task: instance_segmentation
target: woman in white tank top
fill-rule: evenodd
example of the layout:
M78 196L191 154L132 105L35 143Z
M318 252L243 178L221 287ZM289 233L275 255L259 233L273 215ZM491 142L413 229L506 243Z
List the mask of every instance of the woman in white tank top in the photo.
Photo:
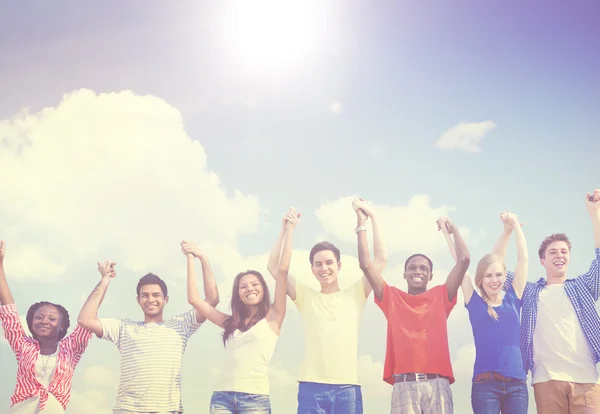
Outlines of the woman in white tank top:
M301 216L291 207L283 218L282 228L269 258L268 269L276 279L274 303L270 303L269 290L263 277L258 271L250 270L239 273L234 279L231 304L231 315L219 311L200 298L196 284L194 265L194 256L201 258L203 275L212 277L212 271L205 256L196 245L189 243L182 243L182 252L188 256L188 301L202 315L212 322L224 329L223 340L226 350L225 363L217 380L210 404L210 414L238 413L243 414L271 414L268 372L270 361L274 351L286 310L287 279L291 258L293 231Z

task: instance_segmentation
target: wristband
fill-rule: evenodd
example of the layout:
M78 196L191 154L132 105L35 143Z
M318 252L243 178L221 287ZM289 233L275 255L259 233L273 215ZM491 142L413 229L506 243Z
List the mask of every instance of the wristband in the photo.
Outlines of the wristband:
M364 231L366 232L367 230L365 226L358 226L355 228L355 232L358 234L359 232Z

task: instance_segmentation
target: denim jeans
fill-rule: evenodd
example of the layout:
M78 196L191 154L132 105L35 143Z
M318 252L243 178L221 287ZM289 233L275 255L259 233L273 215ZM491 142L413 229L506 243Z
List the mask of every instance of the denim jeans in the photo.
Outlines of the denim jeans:
M210 414L271 414L270 400L269 395L253 394L229 391L217 391L213 392L210 404Z
M326 384L310 382L300 382L298 396L298 414L363 414L362 394L360 386L356 385L332 384Z
M526 381L515 379L508 381L502 381L494 379L490 379L473 383L471 401L474 414L527 414L528 408L528 391Z

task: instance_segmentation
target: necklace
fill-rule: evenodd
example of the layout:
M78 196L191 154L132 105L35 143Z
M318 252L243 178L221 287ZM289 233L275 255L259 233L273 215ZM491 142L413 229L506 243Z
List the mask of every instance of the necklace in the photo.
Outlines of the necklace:
M51 355L44 355L40 354L40 355L42 358L42 366L43 376L46 376L48 363L50 358L53 356ZM46 356L45 360L44 360L43 356Z

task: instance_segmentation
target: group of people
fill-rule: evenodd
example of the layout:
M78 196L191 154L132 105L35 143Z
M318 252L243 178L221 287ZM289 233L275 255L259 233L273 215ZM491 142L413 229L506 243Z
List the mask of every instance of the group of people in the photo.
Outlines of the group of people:
M289 273L293 234L301 215L291 208L283 217L281 229L269 257L268 270L275 280L273 302L263 275L255 270L242 271L234 279L229 314L216 309L220 297L207 255L195 244L185 241L180 244L187 261L187 297L192 310L165 320L162 313L169 299L166 283L152 272L142 277L137 286L137 300L144 314L144 322L97 317L99 307L117 272L114 261L97 262L101 279L84 304L72 333L67 336L70 315L62 306L44 301L30 306L26 318L31 337L25 333L4 273L5 243L0 241L0 315L5 335L17 359L17 377L9 413L63 413L69 401L74 370L93 335L114 343L121 353L120 380L114 414L182 414L181 369L187 341L207 319L224 330L225 363L215 383L209 410L211 414L271 413L268 370L286 313L287 294L296 305L303 320L306 351L299 375L298 414L358 414L364 412L358 373L358 334L362 312L370 294L387 319L387 338L383 380L392 385L391 413L445 414L454 412L451 385L454 381L448 342L447 319L457 302L458 289L462 292L471 323L476 351L471 397L474 413L526 414L528 407L527 375L530 371L538 413L600 413L600 388L596 366L600 359L600 318L596 305L600 292L600 189L586 195L585 202L593 223L595 255L588 273L567 280L572 245L564 234L552 234L541 243L538 257L547 274L534 283L527 282L528 260L526 241L517 215L502 212L503 231L493 250L478 262L473 283L468 273L470 254L457 226L446 216L436 221L456 262L443 284L427 289L434 276L432 259L420 252L409 257L403 265L407 291L388 285L382 276L388 257L378 217L371 205L360 199L354 201L359 262L363 277L344 290L339 287L338 274L342 266L339 249L327 241L316 244L309 253L310 267L321 288L317 291L295 281ZM516 236L517 264L514 273L507 270L503 260L512 232ZM205 298L198 294L195 259L200 261ZM373 235L373 260L367 242L367 220L371 220Z

